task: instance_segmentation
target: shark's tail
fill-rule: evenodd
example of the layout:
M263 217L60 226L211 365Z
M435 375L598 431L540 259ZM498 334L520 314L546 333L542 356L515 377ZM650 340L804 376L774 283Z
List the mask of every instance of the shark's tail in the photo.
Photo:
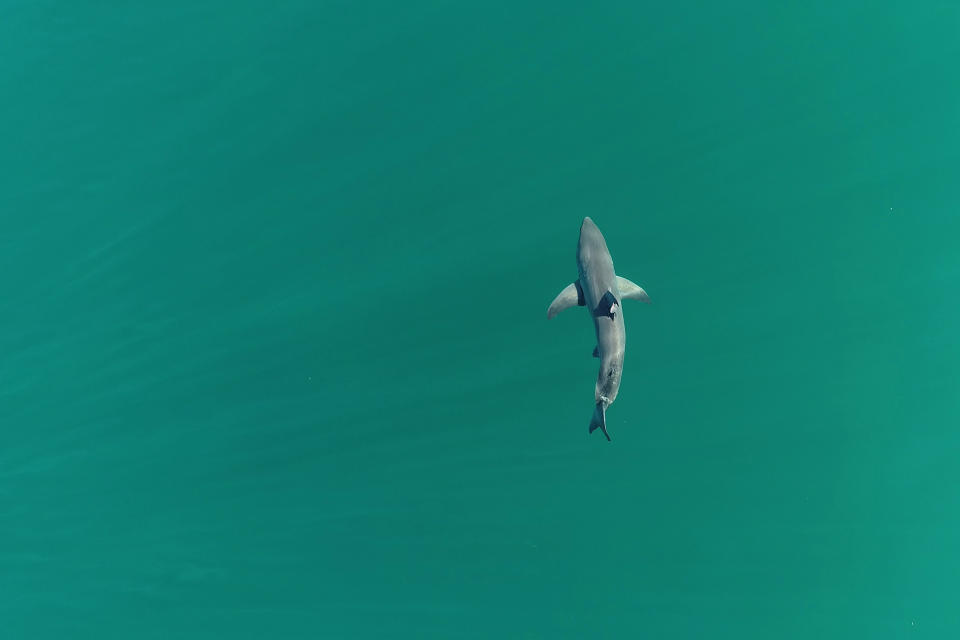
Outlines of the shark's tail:
M601 402L596 404L594 412L590 423L589 432L592 433L599 427L609 442L611 439L607 431L605 423L605 409L603 403Z

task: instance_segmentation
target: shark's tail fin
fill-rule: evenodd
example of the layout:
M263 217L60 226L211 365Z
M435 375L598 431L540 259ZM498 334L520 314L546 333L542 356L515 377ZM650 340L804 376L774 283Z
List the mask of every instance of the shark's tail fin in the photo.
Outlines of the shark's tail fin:
M590 423L589 432L592 433L599 427L609 442L611 439L607 431L605 423L605 409L602 402L596 404L594 412Z

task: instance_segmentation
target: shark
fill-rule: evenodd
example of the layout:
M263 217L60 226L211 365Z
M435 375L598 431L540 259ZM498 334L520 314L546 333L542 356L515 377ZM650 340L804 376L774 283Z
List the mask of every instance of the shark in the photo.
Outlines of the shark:
M592 355L600 360L600 366L595 389L594 410L589 427L589 434L600 428L607 439L611 440L606 425L606 409L616 400L621 382L625 350L625 327L622 306L622 300L638 300L650 304L650 298L643 288L628 279L616 275L611 255L603 235L590 217L585 217L581 225L576 255L579 278L565 287L552 302L547 311L548 319L571 307L584 306L590 313L596 334L596 346Z

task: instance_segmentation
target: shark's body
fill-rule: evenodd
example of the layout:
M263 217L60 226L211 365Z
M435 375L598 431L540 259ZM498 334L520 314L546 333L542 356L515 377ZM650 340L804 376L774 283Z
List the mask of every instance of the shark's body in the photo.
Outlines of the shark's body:
M625 329L621 304L621 299L637 299L649 303L650 299L641 287L624 278L616 276L612 260L603 235L590 218L586 217L582 223L577 251L578 280L569 285L554 299L548 310L548 319L571 306L586 306L590 312L596 329L597 345L593 356L600 358L600 368L595 390L595 408L589 429L591 433L599 427L610 440L605 423L605 411L616 398L620 385L625 348Z

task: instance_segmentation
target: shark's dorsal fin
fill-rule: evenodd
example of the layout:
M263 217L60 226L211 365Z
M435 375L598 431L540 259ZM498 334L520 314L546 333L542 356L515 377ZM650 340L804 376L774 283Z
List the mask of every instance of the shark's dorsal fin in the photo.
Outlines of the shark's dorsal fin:
M578 279L566 287L560 292L550 305L547 312L548 319L553 317L564 310L576 306L584 306L585 303L582 289Z
M599 351L599 347L598 345L594 347L594 348L592 355L595 359L600 357Z
M613 293L609 291L607 291L600 300L593 314L596 317L607 317L614 318L619 309L619 303Z
M649 304L651 301L646 292L639 286L633 282L623 277L617 276L617 283L619 290L622 299L632 299L641 301Z

